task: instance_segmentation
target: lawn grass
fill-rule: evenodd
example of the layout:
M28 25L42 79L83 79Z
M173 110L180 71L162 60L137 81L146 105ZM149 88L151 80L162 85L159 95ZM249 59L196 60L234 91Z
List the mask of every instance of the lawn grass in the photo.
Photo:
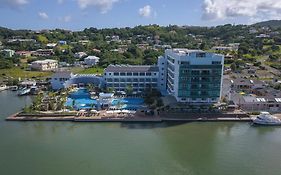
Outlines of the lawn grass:
M81 74L101 74L101 76L104 72L104 68L96 67L92 68L90 68L84 69L80 71L76 72L78 73Z
M42 78L50 76L54 73L50 72L46 72L32 71L27 71L22 69L18 67L13 67L15 68L5 69L0 69L0 79L6 77L19 79L17 78Z

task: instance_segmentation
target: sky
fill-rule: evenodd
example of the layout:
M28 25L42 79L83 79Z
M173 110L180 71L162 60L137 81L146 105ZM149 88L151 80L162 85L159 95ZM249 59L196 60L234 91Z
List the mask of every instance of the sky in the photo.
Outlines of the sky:
M35 30L60 28L74 30L80 30L91 27L102 28L125 27L133 27L139 25L158 24L164 26L171 25L181 25L212 26L226 24L250 24L261 21L275 19L281 19L281 0L0 0L0 26L16 29L31 29Z

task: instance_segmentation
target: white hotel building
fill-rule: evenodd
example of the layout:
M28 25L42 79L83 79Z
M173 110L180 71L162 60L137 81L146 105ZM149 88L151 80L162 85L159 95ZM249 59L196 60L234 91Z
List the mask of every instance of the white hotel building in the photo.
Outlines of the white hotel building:
M124 91L130 86L132 87L134 92L141 92L148 88L153 88L157 89L158 88L158 84L159 70L157 66L135 65L110 65L105 69L104 78L105 84L107 88L112 88L116 91Z
M165 56L159 57L158 61L159 73L160 74L159 83L160 90L163 94L165 91L176 98L178 102L195 103L214 103L219 101L221 96L222 81L223 75L224 56L219 54L210 53L199 50L177 49L169 49L165 51Z

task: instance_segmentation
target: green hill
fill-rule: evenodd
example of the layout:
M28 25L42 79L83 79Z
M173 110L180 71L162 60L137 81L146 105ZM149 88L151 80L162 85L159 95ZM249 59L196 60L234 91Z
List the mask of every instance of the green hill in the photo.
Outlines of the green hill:
M277 28L281 27L281 20L268 20L270 21L265 21L253 24L252 26L257 27L266 27Z

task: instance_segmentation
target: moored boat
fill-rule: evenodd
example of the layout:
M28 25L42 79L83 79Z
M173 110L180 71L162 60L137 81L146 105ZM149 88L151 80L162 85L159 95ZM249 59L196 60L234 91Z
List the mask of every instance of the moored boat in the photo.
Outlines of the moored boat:
M10 86L10 90L13 91L17 91L18 90L18 86Z
M257 117L253 118L252 119L253 123L259 125L281 125L281 119L277 117L272 115L268 112L261 112Z
M3 84L4 85L0 85L0 91L3 91L7 89L7 86Z

